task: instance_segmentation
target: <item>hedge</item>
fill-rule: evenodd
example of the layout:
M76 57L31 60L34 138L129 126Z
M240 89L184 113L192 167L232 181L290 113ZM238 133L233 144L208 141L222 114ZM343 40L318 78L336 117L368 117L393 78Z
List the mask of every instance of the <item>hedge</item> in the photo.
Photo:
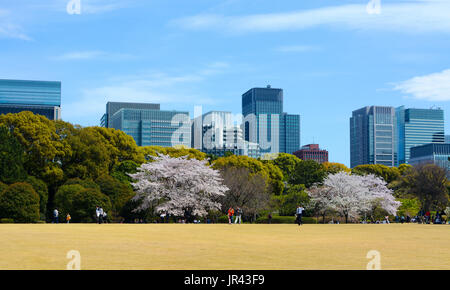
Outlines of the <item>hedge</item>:
M296 218L295 216L277 216L273 215L272 218L271 223L274 224L295 224ZM305 224L316 224L318 223L316 218L312 217L303 217L301 221ZM263 224L268 224L268 218L266 215L265 217L261 217L256 220L256 223Z

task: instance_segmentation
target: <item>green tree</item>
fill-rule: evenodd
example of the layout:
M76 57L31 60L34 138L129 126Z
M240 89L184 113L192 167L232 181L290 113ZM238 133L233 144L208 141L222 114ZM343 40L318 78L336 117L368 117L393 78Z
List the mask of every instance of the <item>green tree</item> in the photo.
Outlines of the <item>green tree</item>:
M344 172L351 173L351 169L350 169L346 166L344 164L338 163L329 162L325 162L321 165L323 165L324 169L327 173L328 174L335 174L342 171Z
M9 188L7 187L9 186L4 183L0 181L0 194L7 188Z
M49 197L48 188L45 182L44 181L33 176L29 176L26 178L26 182L31 185L36 192L39 196L40 200L40 211L41 219L45 219L45 216L47 207L48 197Z
M31 223L36 222L40 219L39 210L39 196L35 191L32 186L27 183L16 183L11 185L0 194L0 218L12 218L15 222L24 223Z
M387 183L390 183L395 180L399 178L401 174L400 173L399 169L395 167L390 167L380 164L371 164L367 165L360 165L353 168L352 171L353 174L361 175L365 175L372 174L379 177L383 178Z
M449 195L447 187L448 180L446 176L446 170L432 163L430 164L422 164L414 167L410 170L408 172L403 179L404 183L410 193L417 197L421 203L423 210L427 211L434 210L440 210L449 204Z
M296 185L303 184L307 188L309 188L316 183L322 183L325 177L326 177L326 173L324 169L322 164L320 164L313 160L307 160L298 163L295 168L294 174L290 179L290 183Z
M35 176L44 180L48 183L58 183L63 177L61 166L62 158L71 154L70 146L57 134L55 122L49 120L45 117L40 115L36 115L28 111L24 111L17 114L12 114L0 115L0 124L6 127L17 139L22 146L25 152L25 156L24 165L29 175Z
M405 216L409 215L411 217L416 215L421 209L421 205L420 201L416 198L410 198L412 199L404 198L403 199L399 199L397 200L401 202L401 206L398 209L397 215L401 216Z
M23 181L26 176L26 172L24 168L24 150L22 146L17 139L10 133L9 129L3 126L0 126L0 181L7 183L13 183L19 181Z
M89 188L77 193L76 193L73 199L73 208L70 213L73 221L83 223L91 223L96 221L96 206L100 206L106 212L110 215L112 206L109 197L97 190Z
M276 197L277 201L279 205L279 216L291 216L295 215L298 204L306 207L307 203L308 205L310 200L308 193L304 190L306 189L304 185L300 184L301 185L294 185L289 187L286 191L286 193L280 196Z
M139 147L140 153L148 159L148 156L157 156L159 152L159 154L168 155L171 157L175 158L179 157L188 156L189 159L193 158L199 160L203 160L207 158L206 154L196 149L188 148L182 146L172 147L150 146L146 147Z
M284 181L289 181L290 177L294 175L295 169L295 168L299 162L303 161L294 155L283 153L281 153L271 162L275 165L282 171Z
M101 176L96 179L96 183L100 186L100 189L102 193L107 195L110 199L112 204L112 215L114 219L118 219L120 215L121 210L130 199L135 196L134 192L128 184L119 181L110 176L105 174Z
M270 186L272 193L278 195L282 193L284 189L283 175L280 169L268 161L262 161L246 156L239 156L233 155L228 157L222 157L213 162L213 168L221 170L228 168L247 168L251 174L261 174L262 177L268 179L268 186Z
M112 171L111 176L120 181L126 183L130 184L132 182L132 178L127 174L132 174L136 173L139 166L136 162L129 160L118 163L114 166Z
M89 188L97 190L100 190L100 186L93 180L89 178L87 179L74 178L67 180L64 185L74 185L76 184L80 185L85 188Z
M55 208L57 208L62 216L66 216L68 213L72 215L75 209L73 204L75 196L86 189L82 185L78 184L72 184L68 185L64 185L60 187L56 193L54 198L54 202Z

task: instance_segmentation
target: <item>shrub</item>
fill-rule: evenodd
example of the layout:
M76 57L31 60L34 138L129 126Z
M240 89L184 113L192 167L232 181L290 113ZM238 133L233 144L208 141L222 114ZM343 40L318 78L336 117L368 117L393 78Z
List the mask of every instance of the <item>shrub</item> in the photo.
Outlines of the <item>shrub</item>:
M54 200L55 207L59 210L60 214L60 216L65 217L68 213L72 215L73 210L74 212L73 202L76 195L77 194L82 191L86 189L85 188L79 184L72 184L70 185L64 185L59 188L55 195ZM76 221L74 220L72 219L72 221Z
M76 222L87 222L87 223L96 221L96 206L102 207L104 211L108 213L109 217L112 208L111 203L109 197L97 190L89 188L75 194L72 205L73 207L70 213L73 221Z
M0 223L5 224L10 224L14 223L14 220L10 218L2 218L1 220L0 218Z
M272 216L272 218L271 223L276 224L295 224L296 217L294 216ZM317 219L313 217L302 217L302 222L305 224L315 224L317 223ZM269 223L267 215L263 217L259 217L256 221L256 223L262 224L267 223L265 224Z
M46 208L48 200L48 188L45 182L33 176L28 176L26 180L26 182L30 184L39 196L40 200L40 214L45 216Z
M15 222L24 223L32 223L37 221L40 219L39 208L39 195L35 191L31 185L27 183L16 183L11 185L5 190L0 194L0 218L12 218Z
M9 186L4 183L0 181L0 194L7 188L9 188L7 187Z
M229 223L228 217L227 215L223 215L221 216L217 219L217 223Z

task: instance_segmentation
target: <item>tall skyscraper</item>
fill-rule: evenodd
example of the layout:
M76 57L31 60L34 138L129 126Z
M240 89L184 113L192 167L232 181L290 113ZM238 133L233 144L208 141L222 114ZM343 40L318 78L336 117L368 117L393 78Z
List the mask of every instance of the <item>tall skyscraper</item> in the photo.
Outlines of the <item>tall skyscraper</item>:
M398 137L398 160L397 165L405 163L409 163L410 155L410 151L412 147L433 143L445 143L444 128L444 112L440 109L415 109L413 108L407 109L403 106L396 109L396 113Z
M388 166L395 166L397 161L396 130L396 122L395 107L368 106L352 112L350 120L350 143L351 167L366 164L382 164Z
M244 139L250 142L259 144L261 150L261 154L270 153L292 153L300 149L300 115L291 115L283 112L283 90L272 88L268 86L265 88L253 88L242 95L242 104Z
M61 120L61 82L53 81L41 81L19 80L6 80L0 79L0 114L14 113L18 113L22 111L30 111L36 114L42 115L51 120Z
M159 109L159 104L133 104L134 107L148 108L148 107L156 109L143 109L126 107L122 108L117 107L119 103L115 103L113 107L110 103L111 112L115 112L111 116L102 118L103 120L107 118L107 123L109 128L114 128L120 130L133 137L138 146L153 146L172 147L178 145L183 145L190 148L191 142L191 125L189 112L173 111L163 111ZM108 112L104 115L108 116Z

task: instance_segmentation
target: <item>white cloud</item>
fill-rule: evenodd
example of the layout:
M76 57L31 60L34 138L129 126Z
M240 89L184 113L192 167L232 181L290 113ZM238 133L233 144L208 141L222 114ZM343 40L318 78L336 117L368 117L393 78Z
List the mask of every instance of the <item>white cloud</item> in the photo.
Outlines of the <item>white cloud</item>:
M75 101L67 104L63 104L64 113L63 118L66 120L78 119L94 115L101 117L104 112L107 101L115 101L157 103L180 103L192 105L211 104L217 103L217 99L189 93L193 84L204 82L214 75L220 74L225 72L229 66L226 62L214 62L194 72L176 75L164 72L125 76L119 76L109 80L105 85L98 87L83 89L81 92L81 97Z
M357 30L386 30L416 33L421 32L450 32L450 1L427 0L389 4L383 2L381 14L367 14L366 5L350 5L332 6L308 10L292 11L281 13L260 14L240 16L228 16L216 14L199 15L173 20L172 24L185 29L198 30L219 30L231 33L270 32L301 30L321 26L342 27Z
M32 39L22 31L24 30L18 25L13 22L10 11L0 9L0 38L13 38L17 39L26 40L28 41Z
M299 53L313 51L320 49L319 48L315 46L301 45L288 45L286 46L281 46L276 48L275 50L279 52L289 53L292 52L301 52Z
M394 89L420 100L433 101L450 101L450 68L441 72L431 74L422 76L418 76L405 81L399 83L395 85Z
M112 53L101 51L74 51L72 52L65 53L63 54L52 58L55 60L63 60L67 61L74 60L91 60L95 59L100 60L118 60L131 59L135 57L129 54L116 53Z
M118 9L125 8L127 5L126 1L119 2L119 1L114 2L108 1L93 1L81 0L82 4L81 13L92 14L96 14L110 12Z

